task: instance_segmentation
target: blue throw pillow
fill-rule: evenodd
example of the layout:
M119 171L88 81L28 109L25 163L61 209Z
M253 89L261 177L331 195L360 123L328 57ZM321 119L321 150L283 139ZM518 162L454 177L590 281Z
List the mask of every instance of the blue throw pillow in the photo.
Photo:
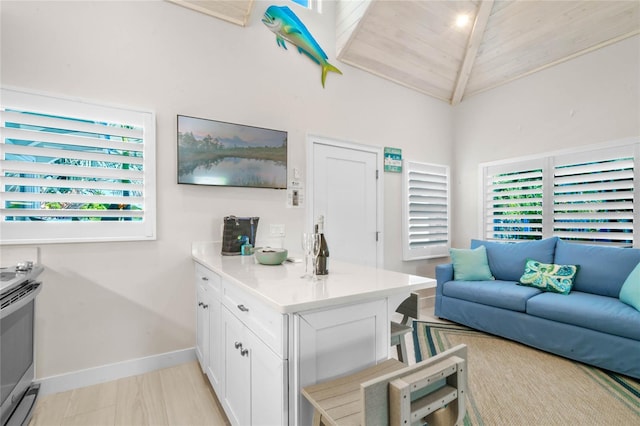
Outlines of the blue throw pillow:
M492 274L497 280L515 281L519 281L525 266L527 259L535 259L540 262L549 264L554 263L554 259L557 237L553 237L545 239L530 241L509 242L491 242L472 239L471 244L472 249L482 245L486 246L489 266Z
M622 286L629 274L640 261L640 248L624 248L600 245L575 243L559 240L557 244L554 262L549 263L564 264L580 264L580 269L575 278L573 290L583 292L618 298Z
M475 249L457 249L451 248L450 253L453 265L454 275L454 280L473 281L482 281L494 279L489 268L486 249L483 245Z
M568 295L573 285L573 280L579 267L575 265L568 265L546 264L530 259L526 263L524 274L521 276L519 284L534 287L544 291L548 291Z
M619 300L633 307L640 312L640 264L639 262L629 275L625 281L620 291Z

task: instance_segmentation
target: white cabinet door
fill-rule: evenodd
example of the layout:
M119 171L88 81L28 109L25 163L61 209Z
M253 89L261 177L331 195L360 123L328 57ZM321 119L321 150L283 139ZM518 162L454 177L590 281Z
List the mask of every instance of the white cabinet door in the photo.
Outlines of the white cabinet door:
M222 305L219 299L216 299L214 294L210 301L209 308L209 337L208 341L209 347L208 356L209 354L209 360L206 372L214 390L219 394L222 390L222 386L221 382L222 378L223 359L222 322Z
M249 344L246 335L247 331L245 326L223 306L222 310L224 343L223 347L224 359L224 389L222 401L231 424L245 426L250 424L251 415L250 406L250 379L251 367L249 353L249 349L245 347Z
M389 321L386 298L374 301L349 305L307 313L298 314L293 318L299 344L299 352L294 360L297 387L291 392L296 392L293 396L294 406L298 409L297 413L298 425L312 424L312 407L300 394L300 389L306 386L354 372L387 359L389 354Z
M209 362L209 308L210 302L207 290L206 283L202 283L198 282L196 285L196 316L196 354L201 367L202 371L206 373Z
M287 396L286 392L287 386L286 361L281 358L235 317L227 308L223 307L222 312L225 340L224 345L225 369L223 405L231 423L235 425L245 426L254 425L283 425L288 423Z
M251 425L256 426L263 426L284 425L288 424L287 395L286 390L288 390L287 379L287 361L282 359L254 334L250 330L247 334L249 354L251 361Z
M196 353L202 369L209 379L214 389L219 393L222 388L221 382L222 376L222 357L221 300L221 279L218 274L196 263L195 268L195 278L197 293L197 319L196 342Z

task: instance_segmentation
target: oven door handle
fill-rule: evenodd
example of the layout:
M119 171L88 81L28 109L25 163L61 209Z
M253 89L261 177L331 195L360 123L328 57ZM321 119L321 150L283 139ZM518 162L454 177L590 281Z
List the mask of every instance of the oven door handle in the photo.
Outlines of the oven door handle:
M13 302L4 308L0 309L0 319L3 319L27 305L38 295L42 288L42 282L35 282L35 288L30 291L24 295L18 300Z

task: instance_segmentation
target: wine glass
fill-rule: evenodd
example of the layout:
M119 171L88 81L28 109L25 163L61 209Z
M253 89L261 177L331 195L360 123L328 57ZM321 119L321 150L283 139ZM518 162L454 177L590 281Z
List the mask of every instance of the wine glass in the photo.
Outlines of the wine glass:
M314 234L310 233L302 233L302 247L304 254L305 269L305 273L301 278L308 278L312 276L308 272L308 258L312 253L314 249Z

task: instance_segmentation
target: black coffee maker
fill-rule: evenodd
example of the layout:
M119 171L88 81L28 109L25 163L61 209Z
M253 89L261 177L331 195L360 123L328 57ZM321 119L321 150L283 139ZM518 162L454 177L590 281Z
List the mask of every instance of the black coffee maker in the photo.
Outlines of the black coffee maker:
M259 218L260 217L247 217L225 216L224 220L223 237L221 255L241 255L242 245L249 244L255 248L255 239Z

